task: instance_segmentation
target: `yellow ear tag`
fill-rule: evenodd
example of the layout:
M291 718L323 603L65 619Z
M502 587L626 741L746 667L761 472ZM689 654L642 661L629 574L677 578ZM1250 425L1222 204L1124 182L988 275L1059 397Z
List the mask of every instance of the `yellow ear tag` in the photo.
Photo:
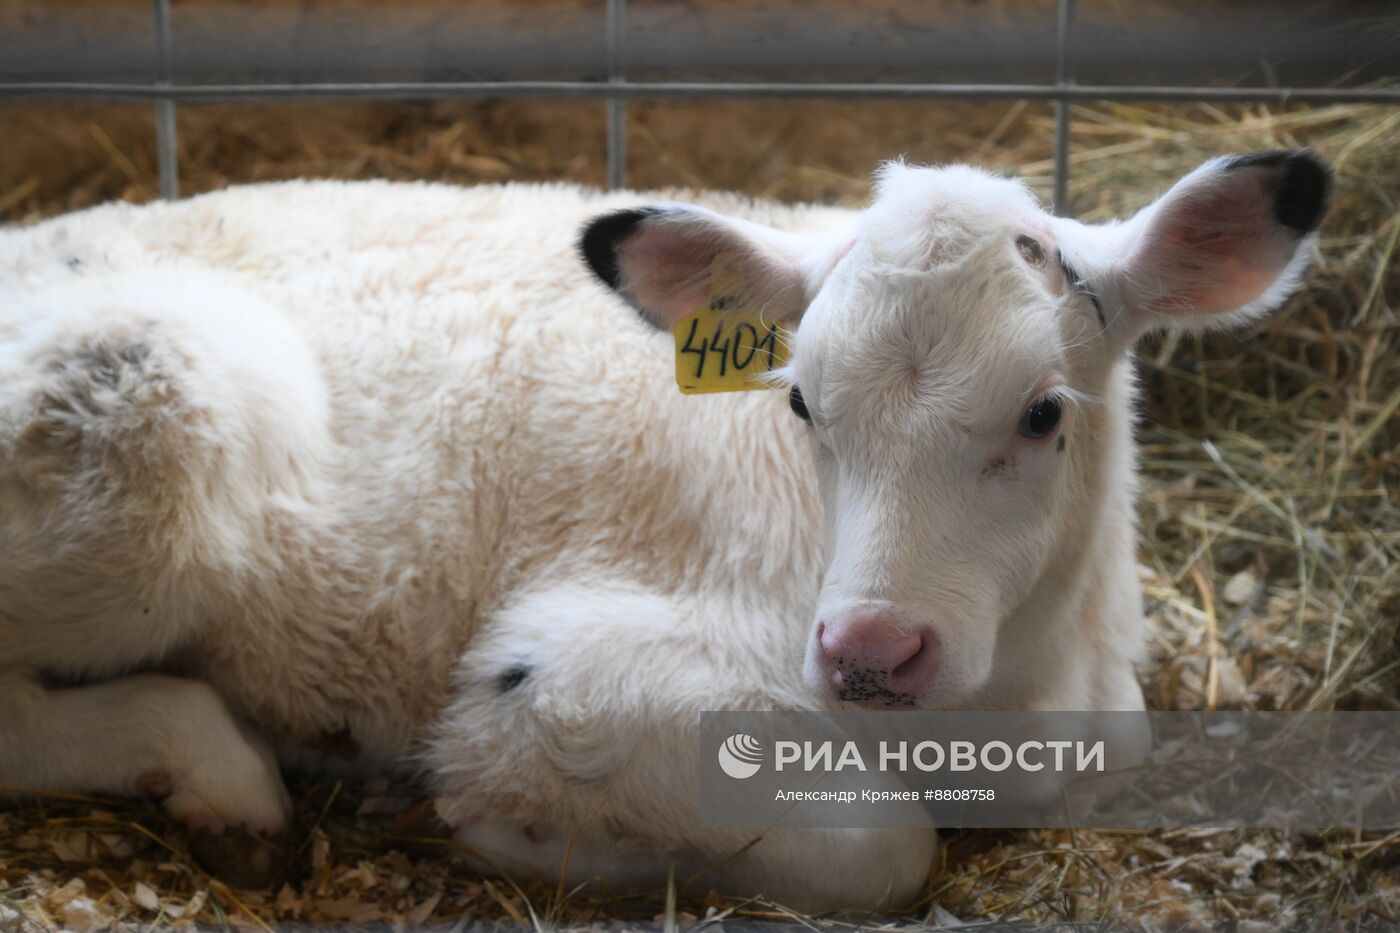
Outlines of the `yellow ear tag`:
M715 256L710 268L710 290L704 306L694 314L678 321L674 328L677 385L683 394L697 394L768 389L773 387L762 375L787 364L788 358L788 338L779 321L763 319L760 314L737 306L735 279L728 267L728 257L722 253Z

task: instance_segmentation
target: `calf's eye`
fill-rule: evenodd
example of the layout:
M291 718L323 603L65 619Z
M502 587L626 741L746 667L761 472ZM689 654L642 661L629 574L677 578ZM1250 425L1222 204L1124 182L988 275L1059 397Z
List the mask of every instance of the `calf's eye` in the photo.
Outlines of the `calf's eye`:
M1060 401L1053 396L1044 396L1033 402L1025 411L1018 426L1018 433L1023 437L1030 439L1041 439L1052 433L1060 422L1062 413Z
M797 416L805 422L811 424L811 417L799 388L795 385L790 389L789 403L792 410Z

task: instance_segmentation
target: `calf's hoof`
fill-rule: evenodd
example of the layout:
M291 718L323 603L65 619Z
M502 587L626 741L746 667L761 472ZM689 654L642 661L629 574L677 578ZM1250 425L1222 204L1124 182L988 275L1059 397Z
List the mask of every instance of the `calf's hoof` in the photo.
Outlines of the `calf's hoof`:
M291 878L295 863L296 849L290 833L283 832L267 835L256 835L240 827L220 830L194 829L189 836L189 849L196 862L212 876L232 887L240 889L260 889L278 887Z

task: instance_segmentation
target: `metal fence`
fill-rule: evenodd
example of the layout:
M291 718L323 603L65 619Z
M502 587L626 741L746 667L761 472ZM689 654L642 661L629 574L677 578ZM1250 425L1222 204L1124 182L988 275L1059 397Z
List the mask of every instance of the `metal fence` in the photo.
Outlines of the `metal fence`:
M1353 87L1317 86L1218 86L1130 84L1077 84L1071 52L1076 26L1076 0L1057 0L1054 83L962 83L715 81L690 82L628 80L624 67L627 36L627 0L605 0L606 76L601 80L360 81L252 83L182 83L174 80L171 0L153 0L155 43L155 78L152 82L82 81L0 81L0 98L154 102L161 195L169 200L178 196L179 175L176 107L183 102L302 100L328 99L383 100L545 97L605 100L606 104L607 181L611 188L625 187L627 101L641 99L870 99L1031 100L1052 102L1054 108L1053 203L1057 212L1066 212L1070 162L1070 104L1075 101L1193 101L1295 103L1321 104L1342 102L1400 104L1400 87L1389 85Z

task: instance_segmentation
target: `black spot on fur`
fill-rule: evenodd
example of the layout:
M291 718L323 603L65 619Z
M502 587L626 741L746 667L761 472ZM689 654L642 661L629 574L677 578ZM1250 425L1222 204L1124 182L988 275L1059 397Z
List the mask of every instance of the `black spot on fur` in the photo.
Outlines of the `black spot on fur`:
M501 693L507 693L519 687L530 675L531 669L525 665L517 665L505 671L498 680L498 688Z
M332 756L348 762L357 760L361 753L360 747L354 737L350 725L346 724L334 731L326 730L320 735L313 738L306 743L311 748L317 750L328 756Z
M1066 438L1062 435L1058 440L1056 446L1056 450L1061 453L1065 451L1066 445Z
M1275 191L1274 212L1277 221L1301 237L1316 230L1326 212L1330 196L1332 174L1330 168L1320 157L1308 150L1274 150L1232 157L1227 163L1227 169L1257 168L1278 170L1279 176Z
M584 227L579 244L580 253L588 266L603 283L616 290L620 283L620 271L616 252L619 241L633 232L647 219L663 212L660 208L639 208L615 212L595 218Z

